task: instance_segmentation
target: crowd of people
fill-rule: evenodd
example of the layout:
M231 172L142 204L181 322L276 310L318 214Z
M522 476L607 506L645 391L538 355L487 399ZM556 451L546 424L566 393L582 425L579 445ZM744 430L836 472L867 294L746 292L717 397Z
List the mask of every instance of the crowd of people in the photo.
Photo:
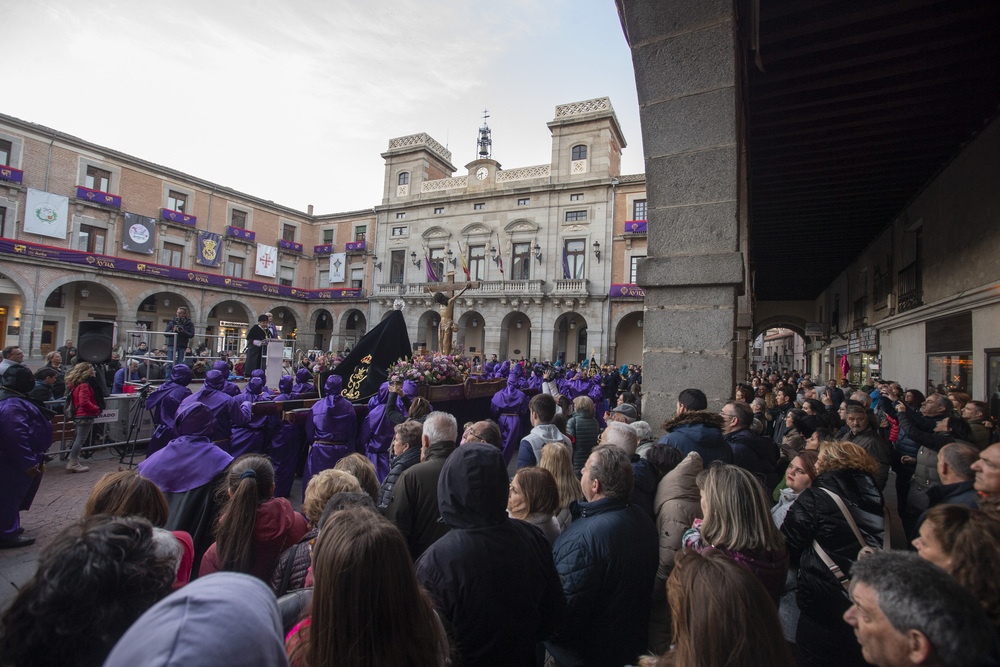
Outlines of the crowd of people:
M888 381L855 388L796 374L753 374L714 412L700 388L681 389L660 438L642 417L641 369L491 360L483 364L482 375L504 383L491 400L490 414L463 421L420 396L413 382L385 383L364 407L345 400L341 376L331 374L302 420L283 421L264 402L316 396L308 370L268 388L258 370L240 390L221 366L207 372L203 387L191 392L191 368L174 362L168 380L146 399L157 427L139 469L106 474L94 487L83 516L46 547L35 575L0 618L0 665L385 665L880 665L991 665L1000 659L1000 586L994 576L1000 557L1000 438L985 405L960 394L921 394ZM3 442L0 547L26 545L18 519L44 471L46 408L30 395L35 379L15 361L2 371L0 420L19 426ZM64 375L78 423L90 418L89 365L83 361ZM898 512L912 544L889 543L893 511ZM300 473L304 491L299 511L288 498ZM893 477L899 506L886 504L884 492Z

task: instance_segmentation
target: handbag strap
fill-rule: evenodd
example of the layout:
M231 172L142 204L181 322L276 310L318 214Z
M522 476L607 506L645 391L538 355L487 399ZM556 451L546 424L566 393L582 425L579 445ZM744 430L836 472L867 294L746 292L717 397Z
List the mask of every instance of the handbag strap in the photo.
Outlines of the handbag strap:
M822 488L835 502L849 524L855 536L863 548L868 546L863 537L861 532L854 519L843 500L836 494L826 488ZM889 551L890 547L890 521L887 507L883 506L883 511L884 527L883 550Z
M291 547L281 580L277 597L283 596L288 590L296 553L299 544L297 543Z
M832 559L816 540L813 540L812 545L814 550L845 590L850 594L850 581L838 565Z

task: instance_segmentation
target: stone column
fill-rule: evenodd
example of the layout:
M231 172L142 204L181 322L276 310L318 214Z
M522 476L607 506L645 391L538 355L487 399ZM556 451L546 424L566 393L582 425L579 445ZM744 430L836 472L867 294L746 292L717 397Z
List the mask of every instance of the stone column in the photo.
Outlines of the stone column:
M738 168L743 144L740 129L739 65L734 8L732 2L657 2L653 0L617 0L633 58L645 154L648 208L648 258L639 265L638 282L645 290L643 341L643 417L655 428L674 413L677 394L687 386L702 389L709 397L709 410L718 410L731 394L734 381L737 296L743 291L744 257L739 244L741 218L746 218L740 207L742 169Z

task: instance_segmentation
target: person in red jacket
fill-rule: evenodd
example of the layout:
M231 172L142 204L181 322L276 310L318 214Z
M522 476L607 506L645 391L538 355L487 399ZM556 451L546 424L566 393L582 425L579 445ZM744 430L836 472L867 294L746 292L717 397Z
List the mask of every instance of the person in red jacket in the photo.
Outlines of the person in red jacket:
M246 454L233 461L224 477L229 499L221 511L215 542L210 546L200 564L199 577L218 571L242 572L267 581L280 554L287 548L298 542L309 530L306 518L294 510L290 502L284 498L274 498L274 470L269 458L258 454Z
M100 414L100 409L95 399L92 387L86 380L96 375L94 367L88 362L79 362L67 373L65 378L67 389L70 393L73 406L73 417L75 425L75 438L69 456L69 461L66 469L68 473L81 473L89 471L89 467L80 464L79 459L81 449L90 436L93 426L94 418Z

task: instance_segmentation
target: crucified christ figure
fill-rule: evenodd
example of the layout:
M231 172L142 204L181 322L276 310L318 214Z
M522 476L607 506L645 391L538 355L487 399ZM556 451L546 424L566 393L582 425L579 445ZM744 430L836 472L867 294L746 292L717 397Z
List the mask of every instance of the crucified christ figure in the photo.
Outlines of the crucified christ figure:
M448 272L446 286L425 287L430 291L434 292L432 299L439 305L440 321L438 335L438 351L444 355L451 355L453 347L453 334L458 331L458 327L454 320L453 314L455 301L470 287L479 288L479 282L469 282L456 294L449 297L453 292L456 286L454 280L455 273Z

